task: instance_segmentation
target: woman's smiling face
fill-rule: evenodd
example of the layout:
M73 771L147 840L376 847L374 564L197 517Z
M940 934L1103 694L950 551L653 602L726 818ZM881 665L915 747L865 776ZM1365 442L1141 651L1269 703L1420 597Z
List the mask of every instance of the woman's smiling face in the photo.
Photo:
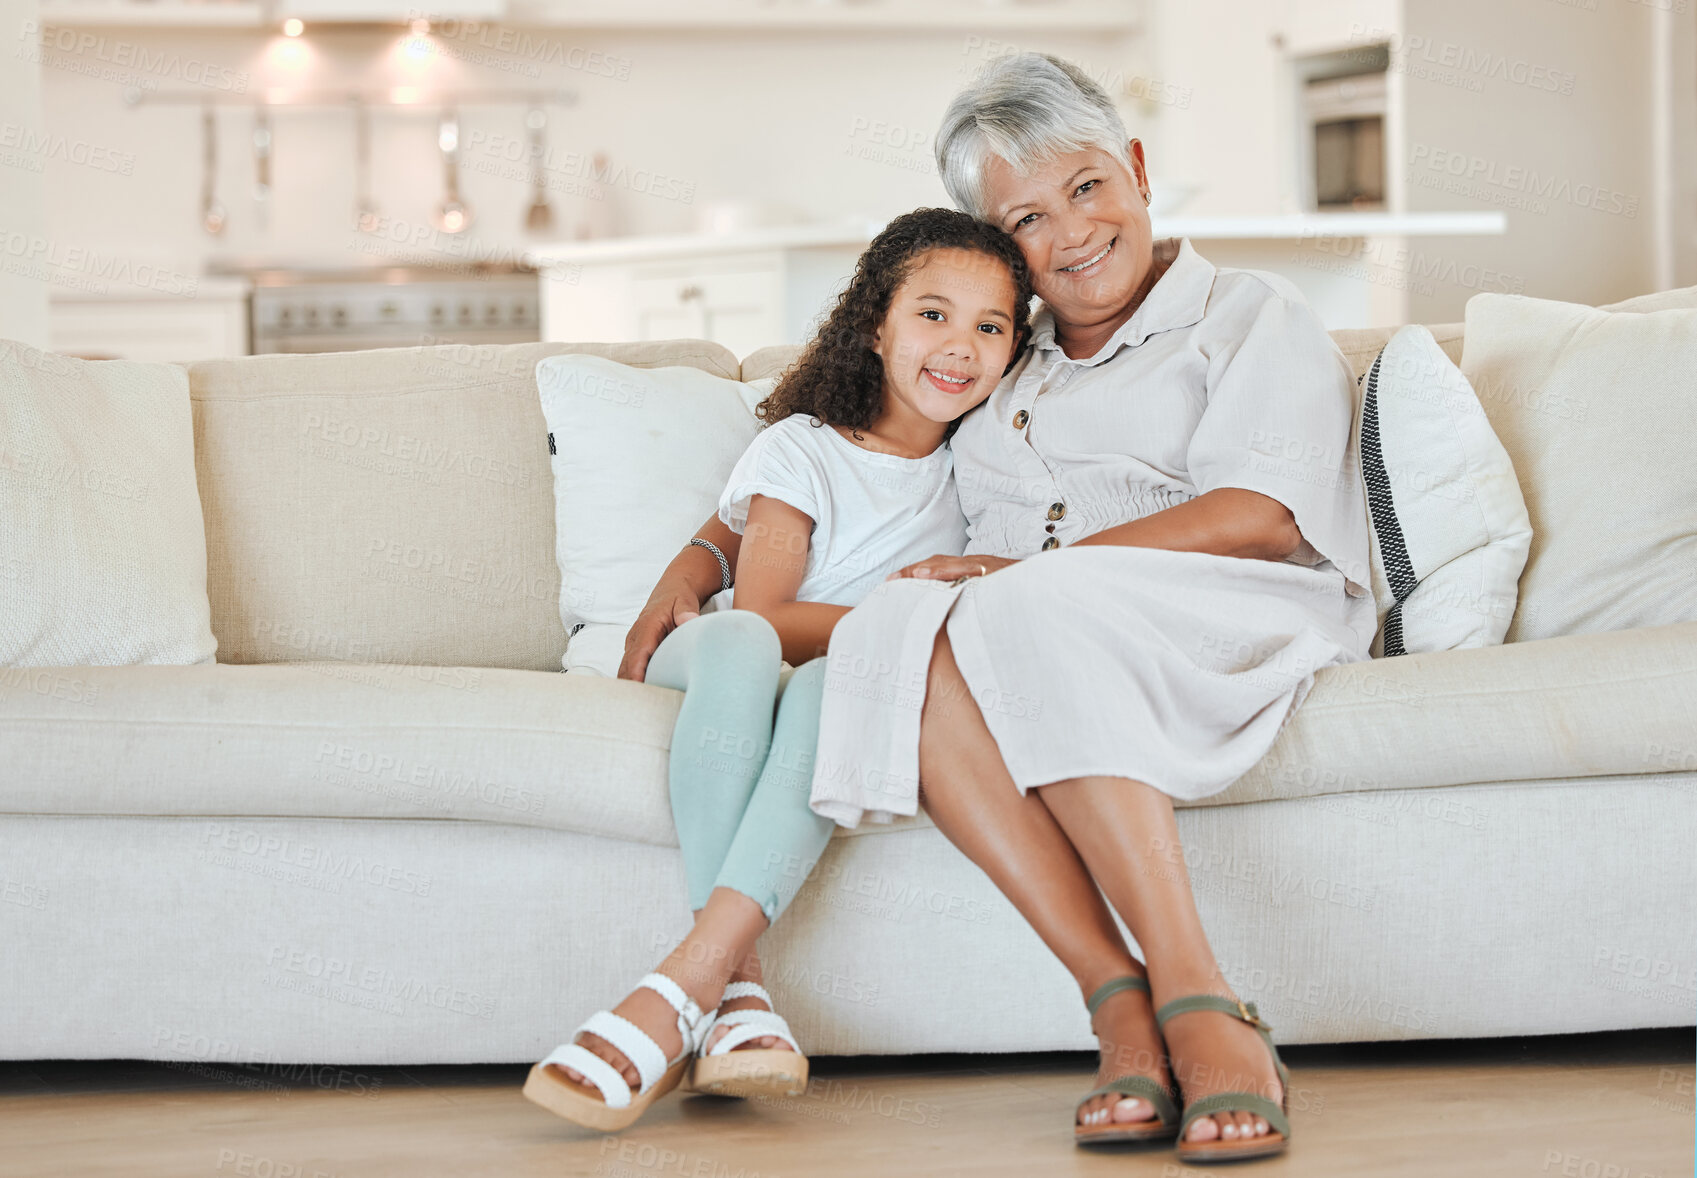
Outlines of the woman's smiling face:
M1097 146L1060 155L1021 174L999 157L989 157L983 175L989 221L1014 236L1031 270L1035 290L1062 326L1086 328L1129 314L1134 298L1141 292L1152 265L1152 235L1147 202L1148 185L1141 142L1130 140L1131 170Z

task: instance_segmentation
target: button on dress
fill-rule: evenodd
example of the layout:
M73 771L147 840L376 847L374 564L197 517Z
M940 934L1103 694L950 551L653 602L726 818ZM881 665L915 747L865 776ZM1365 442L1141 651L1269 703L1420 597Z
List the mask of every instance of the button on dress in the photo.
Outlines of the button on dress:
M1367 659L1377 620L1370 590L1368 514L1356 451L1354 381L1347 363L1295 289L1274 275L1213 267L1184 240L1154 245L1167 268L1135 313L1092 358L1069 359L1057 346L1052 312L1036 311L1030 346L985 404L966 417L951 442L968 535L966 552L1014 558L1020 562L957 586L913 579L884 583L838 623L830 644L811 802L814 810L848 826L917 813L919 720L936 633L945 626L962 675L1020 791L1084 775L1139 780L1177 799L1195 800L1222 791L1262 758L1323 667ZM1077 540L1227 486L1268 494L1292 511L1303 540L1284 562L1114 545L1074 546Z

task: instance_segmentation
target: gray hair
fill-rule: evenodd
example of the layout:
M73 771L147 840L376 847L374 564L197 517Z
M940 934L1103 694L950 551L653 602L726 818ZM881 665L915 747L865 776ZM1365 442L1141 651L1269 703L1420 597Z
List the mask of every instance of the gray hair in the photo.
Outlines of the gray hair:
M983 179L987 157L998 156L1020 173L1061 154L1096 146L1131 168L1126 129L1109 96L1077 65L1049 54L1026 52L994 60L949 104L937 136L936 161L943 185L958 208L982 220L988 217Z

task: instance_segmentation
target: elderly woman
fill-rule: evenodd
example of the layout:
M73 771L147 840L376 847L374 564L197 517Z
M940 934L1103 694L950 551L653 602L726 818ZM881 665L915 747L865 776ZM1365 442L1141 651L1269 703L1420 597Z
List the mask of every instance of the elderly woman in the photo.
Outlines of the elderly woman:
M845 822L912 812L917 796L941 831L992 878L1076 978L1101 1044L1100 1087L1080 1102L1074 1133L1080 1140L1173 1137L1187 1161L1258 1156L1286 1148L1286 1073L1257 1014L1226 985L1203 930L1185 870L1172 802L1220 792L1262 757L1324 666L1366 659L1375 626L1364 493L1354 462L1352 376L1318 320L1289 286L1269 275L1215 268L1183 241L1152 241L1146 159L1103 92L1075 66L1043 54L1001 59L951 104L937 140L941 177L956 205L1010 234L1023 251L1041 299L1027 351L952 439L970 555L942 555L910 567L842 621L832 639L813 790L813 808ZM639 678L658 640L722 584L714 555L695 544L674 560L630 636L622 675ZM923 707L896 691L864 690L869 666L890 686L925 686ZM734 558L739 538L713 520L698 534ZM1145 957L1136 962L1106 906L1121 915Z

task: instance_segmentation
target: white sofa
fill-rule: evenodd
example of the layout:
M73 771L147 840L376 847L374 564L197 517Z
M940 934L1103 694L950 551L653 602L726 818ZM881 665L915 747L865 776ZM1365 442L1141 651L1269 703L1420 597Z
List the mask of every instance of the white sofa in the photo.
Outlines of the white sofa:
M0 1057L383 1064L536 1060L592 1009L617 999L687 925L682 877L664 784L676 692L558 671L563 649L548 448L531 372L542 355L587 350L642 366L689 364L728 378L770 375L793 353L769 348L741 362L716 344L439 347L189 363L217 665L0 670ZM1697 965L1697 623L1383 660L1326 671L1267 759L1227 792L1180 814L1195 891L1225 972L1289 1043L1563 1032L1690 1024ZM769 982L809 1050L822 1054L1032 1050L1088 1047L1087 1017L1068 978L986 879L923 820L837 837L798 903L766 939ZM1342 332L1339 343L1362 370L1389 333ZM1438 328L1441 343L1459 349L1459 328Z

